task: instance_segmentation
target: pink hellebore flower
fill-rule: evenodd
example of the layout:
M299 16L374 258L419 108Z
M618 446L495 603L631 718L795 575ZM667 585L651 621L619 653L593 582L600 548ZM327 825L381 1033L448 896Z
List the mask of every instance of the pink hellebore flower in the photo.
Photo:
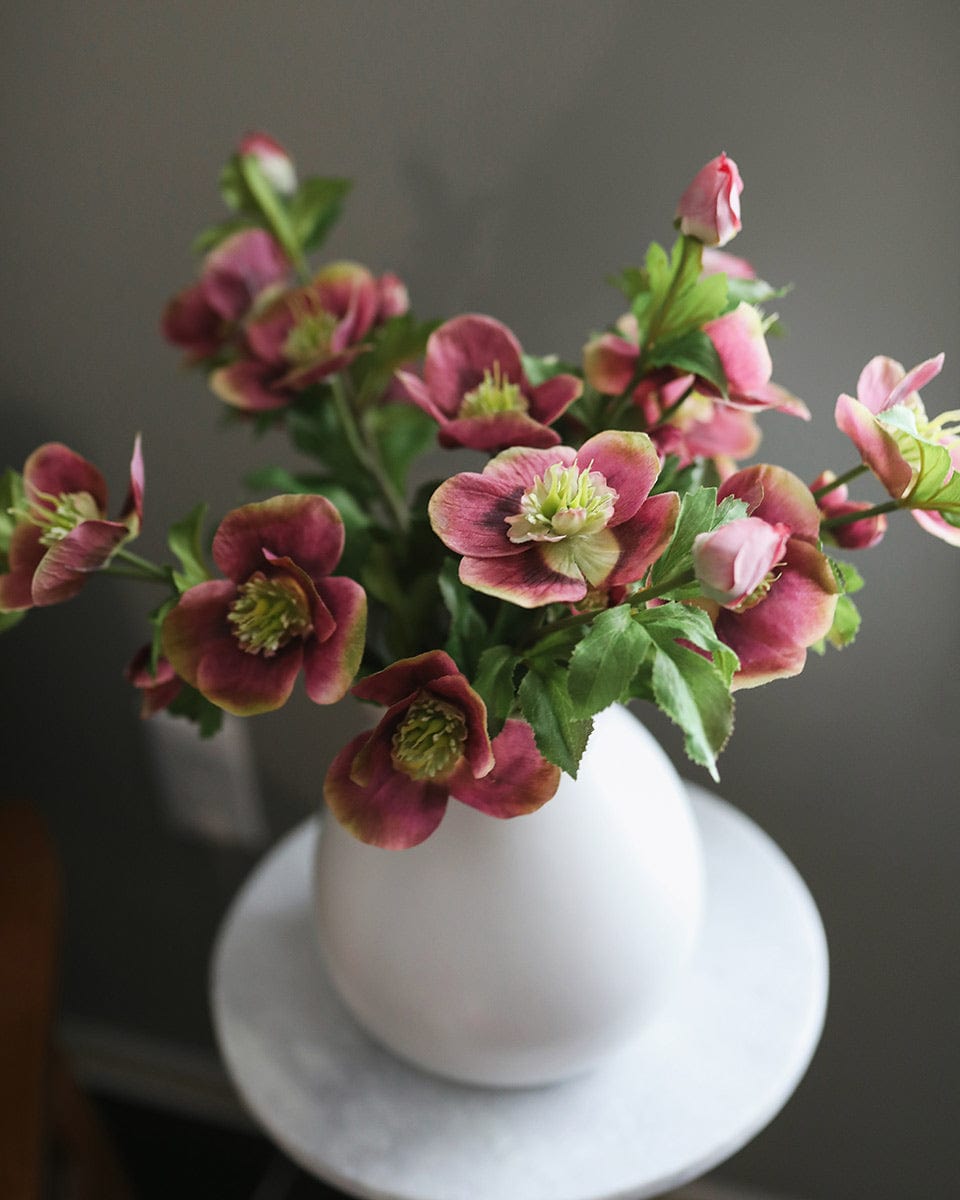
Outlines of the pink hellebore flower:
M887 529L887 516L881 513L858 521L853 521L822 532L824 537L840 547L854 550L871 548L881 541ZM815 498L818 507L825 519L866 511L873 507L869 502L849 500L847 485L840 485ZM835 473L824 470L810 486L811 493L835 481Z
M761 465L744 469L727 479L718 491L718 500L733 495L747 502L750 516L771 526L778 539L786 529L786 541L774 567L737 607L720 607L714 621L716 633L738 656L741 663L733 681L734 689L758 685L802 672L808 647L826 636L832 624L840 590L829 562L818 548L820 515L809 489L792 473L778 466Z
M22 471L27 504L13 531L8 551L9 572L0 576L0 611L15 611L55 604L72 598L82 588L89 574L107 565L122 544L138 535L141 521L144 478L139 436L135 442L130 467L129 491L119 518L115 521L106 519L107 487L98 469L61 443L45 443L29 456Z
M852 439L865 463L884 486L891 497L910 509L917 522L929 532L953 545L960 545L960 528L946 520L942 513L932 508L922 510L910 499L923 481L923 445L942 447L951 460L942 485L950 484L960 467L960 410L947 412L932 420L928 418L918 390L941 372L945 356L941 353L906 372L900 363L886 356L876 356L865 366L858 380L856 400L845 393L836 400L835 417L838 428Z
M374 324L382 301L375 278L365 267L343 261L324 268L310 284L282 293L245 325L245 355L212 373L209 384L219 397L240 410L255 412L286 407L298 392L347 366L364 348L362 340Z
M181 292L169 302L162 317L161 328L167 340L187 351L189 361L196 361L218 353L236 333L238 322L248 315L258 298L268 288L286 279L289 272L289 264L279 245L269 233L259 229L248 229L231 235L205 257L198 282Z
M242 138L238 148L239 155L255 158L264 176L277 193L284 196L291 196L297 190L297 179L294 164L289 154L281 145L268 135L261 132L250 132Z
M423 379L404 371L396 374L410 399L439 423L439 441L444 447L464 446L478 450L496 450L515 445L543 447L558 445L561 437L549 427L581 393L582 383L572 375L560 374L534 387L524 373L520 345L511 331L501 323L487 316L465 315L449 320L432 333L427 343Z
M187 590L163 622L163 649L175 672L217 706L241 716L279 709L288 698L302 666L308 695L316 704L332 704L344 696L357 671L363 651L367 601L362 587L350 578L329 576L341 556L345 532L337 509L325 498L313 495L284 495L233 510L220 524L211 547L215 563L228 579L203 582Z
M723 607L736 609L750 602L759 588L764 585L768 575L782 560L791 530L782 523L771 524L757 517L743 517L729 522L710 532L699 534L693 542L693 563L696 576L705 595Z
M448 548L462 555L459 576L467 586L527 608L558 602L577 603L593 588L608 588L640 580L671 539L679 510L679 500L675 492L649 496L660 470L658 455L647 434L607 430L588 440L579 451L563 446L546 449L514 447L489 460L482 473L461 473L443 482L433 495L428 508L433 529Z
M353 739L334 759L323 787L326 803L340 823L362 841L388 849L403 849L422 843L440 825L450 796L493 817L508 818L532 812L553 796L559 783L559 770L540 756L527 723L510 719L491 744L487 733L485 705L449 656L440 650L397 662L353 686L353 695L389 706L376 728Z
M754 454L760 442L760 431L752 414L724 403L696 388L694 375L676 375L667 369L642 379L634 393L634 402L642 411L650 435L661 456L676 455L682 467L700 457L713 459L722 475L731 474L736 460L747 458Z
M162 654L157 661L155 674L150 671L151 646L145 644L137 653L126 668L125 675L127 680L142 693L140 717L147 718L165 709L180 693L183 681L177 676L168 660Z
M680 199L675 217L682 234L696 238L707 246L723 246L731 240L741 228L740 198L744 185L734 161L722 153L700 170Z

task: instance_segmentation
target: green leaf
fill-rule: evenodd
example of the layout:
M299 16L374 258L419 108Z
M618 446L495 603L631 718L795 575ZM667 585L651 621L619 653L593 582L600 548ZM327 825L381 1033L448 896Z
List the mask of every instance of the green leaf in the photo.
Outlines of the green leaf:
M950 518L960 515L960 472L954 472L950 453L946 447L929 441L919 435L916 423L916 414L904 405L897 405L883 413L880 418L881 423L894 438L902 454L916 474L909 491L900 503L905 507L939 512Z
M837 649L841 649L851 644L855 639L861 623L861 619L858 609L848 595L841 595L838 600L834 618L832 625L826 636L826 640Z
M578 624L556 630L539 639L525 654L525 659L530 662L540 658L546 662L558 662L567 663L571 653L586 631L584 625Z
M511 646L499 645L488 648L481 654L472 684L473 688L481 697L486 705L488 731L491 737L496 737L513 708L515 700L514 677L519 660Z
M655 702L683 731L686 752L691 759L707 768L713 778L718 779L716 759L732 732L734 704L729 688L737 657L717 640L708 617L701 610L677 604L669 604L638 614L656 646L652 672L652 688ZM680 642L679 637L713 653L711 660Z
M152 626L152 633L149 665L151 674L155 675L159 661L163 651L162 642L162 629L164 620L167 615L177 604L179 596L170 596L149 614L149 620Z
M566 672L563 667L536 661L521 682L518 694L523 715L532 728L539 751L548 760L575 778L592 728L592 720L576 719L566 684Z
M622 292L630 303L649 289L649 285L646 273L641 268L629 267L615 275L608 277L607 282Z
M674 576L691 570L693 561L692 552L694 540L699 534L711 531L730 521L746 515L747 507L744 502L733 497L727 497L718 506L716 487L702 487L686 493L682 498L680 512L673 537L665 552L653 566L651 574L651 584L658 585Z
M648 353L647 360L650 366L657 367L673 366L682 371L695 374L711 383L726 397L727 391L727 379L718 354L710 338L701 329L694 329L675 336L659 339Z
M561 374L577 374L577 368L569 364L563 363L557 355L538 356L522 353L521 358L524 372L531 386L537 386Z
M185 682L175 699L167 707L167 711L173 715L183 717L197 724L200 737L207 738L216 734L222 726L223 711Z
M408 471L413 461L434 443L437 427L435 421L415 405L401 402L382 406L367 412L365 418L378 445L384 466L393 484L402 494L405 490Z
M26 617L28 610L16 610L18 611L0 612L0 634L6 633L20 623Z
M760 305L772 299L779 299L792 292L793 284L788 284L781 287L776 287L760 279L745 279L736 277L726 276L728 298L727 311L731 311L741 303L746 302L752 305Z
M703 325L721 315L727 306L727 281L725 275L714 275L692 281L672 299L669 309L661 323L661 336L678 337L684 333L701 329Z
M864 585L864 581L858 570L851 564L831 558L829 561L842 591L847 594L851 594L860 590Z
M201 232L194 240L191 247L194 254L201 255L208 254L232 235L243 230L257 227L256 223L248 216L235 216L209 227Z
M570 660L568 688L575 715L579 718L590 717L627 696L634 677L651 646L650 636L634 619L633 611L627 603L600 613L593 620L587 632L577 645Z
M173 572L174 581L180 593L210 578L210 574L205 564L200 538L202 525L207 509L206 503L200 503L180 521L171 526L168 536L168 546L180 562L182 570Z
M8 468L0 478L0 566L6 567L6 555L14 530L19 522L11 510L25 510L26 500L21 474Z
M358 498L367 499L377 495L376 485L351 449L343 432L328 387L319 387L298 398L297 403L286 410L288 432L296 448L324 464L329 470L333 479Z
M337 178L309 178L302 182L290 203L290 218L298 243L306 254L319 247L332 227L339 218L343 202L352 187L352 180Z
M444 561L438 577L438 583L441 596L450 616L450 626L445 648L464 673L471 675L472 660L477 648L485 640L487 631L486 623L474 605L475 594L460 581L458 573L458 562L448 556Z
M439 326L437 321L421 322L409 313L390 320L373 333L371 349L358 359L354 372L358 380L357 397L358 408L364 409L380 399L389 386L396 370L422 357L430 334Z

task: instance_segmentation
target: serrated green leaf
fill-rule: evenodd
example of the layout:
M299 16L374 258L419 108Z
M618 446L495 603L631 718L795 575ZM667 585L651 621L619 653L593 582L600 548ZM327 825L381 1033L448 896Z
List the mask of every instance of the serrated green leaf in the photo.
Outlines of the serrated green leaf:
M710 338L702 330L696 329L681 334L660 339L650 348L647 357L649 365L655 367L673 366L681 371L693 373L715 386L725 397L727 393L727 380L720 358Z
M831 627L826 636L826 640L837 649L841 649L851 644L855 639L861 623L861 619L858 609L848 595L841 595L838 600L833 622Z
M647 290L649 286L645 272L639 268L629 267L618 273L607 278L607 282L622 292L630 303L638 296Z
M537 661L533 664L521 683L518 694L523 715L532 728L538 749L545 758L575 778L592 728L592 720L579 720L574 716L572 703L566 685L566 670L562 667Z
M660 324L660 338L668 337L675 339L688 332L701 329L704 324L720 316L725 310L727 303L727 281L724 275L714 275L691 282L675 296Z
M593 619L587 632L576 646L570 659L568 688L575 716L581 719L592 716L627 696L634 677L651 646L650 636L634 619L633 610L625 604L600 613Z
M567 662L572 651L586 631L584 625L580 624L556 630L539 639L525 654L525 658L529 661L537 660Z
M657 646L653 663L653 690L658 707L683 730L685 750L690 759L705 767L715 781L719 779L715 760L732 732L733 700L718 671L711 662L676 642L668 642Z
M879 419L888 432L894 437L901 452L915 473L914 480L908 492L901 501L905 507L939 512L949 517L960 515L960 472L955 472L949 450L944 446L928 441L918 433L915 412L903 405L897 405L884 412Z
M423 354L430 335L438 326L438 321L420 322L410 313L389 320L371 335L371 348L358 360L354 371L357 381L357 401L359 409L366 409L381 398L389 386L395 372L400 368L420 358Z
M171 526L167 539L169 547L181 564L181 571L173 571L173 580L181 594L189 588L210 578L210 574L206 566L201 545L201 530L207 507L206 503L200 503L180 521Z
M676 575L680 575L692 569L692 551L694 540L699 534L711 531L730 521L746 515L747 505L734 497L727 497L718 506L716 487L702 487L685 493L682 498L680 512L673 537L665 552L654 565L651 572L651 583L656 586Z
M488 730L491 737L496 737L513 708L515 700L514 677L519 660L511 646L499 645L488 648L480 656L472 686L486 704Z
M352 186L352 181L347 179L314 177L303 181L290 201L290 218L298 243L306 254L319 247L332 227L339 218L343 203Z
M793 284L776 287L760 279L749 279L727 276L727 285L728 299L726 309L732 312L741 302L746 302L752 305L759 305L769 300L781 298L792 291Z
M652 632L656 630L658 641L682 638L710 654L717 669L728 688L739 665L739 661L735 653L717 637L710 616L697 606L673 601L637 612L636 620Z

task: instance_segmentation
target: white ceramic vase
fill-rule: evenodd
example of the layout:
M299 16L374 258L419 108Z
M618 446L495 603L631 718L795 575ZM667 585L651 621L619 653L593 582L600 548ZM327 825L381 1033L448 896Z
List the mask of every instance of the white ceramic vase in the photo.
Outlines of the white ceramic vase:
M626 709L616 706L599 715L576 781L564 775L557 795L535 814L499 821L452 800L440 828L423 845L403 852L362 845L329 818L324 824L316 861L315 896L321 946L334 984L346 1006L369 1033L399 1056L431 1072L465 1082L495 1086L529 1086L558 1081L586 1071L636 1037L669 1000L689 964L699 931L703 897L703 866L698 832L683 785L658 743Z

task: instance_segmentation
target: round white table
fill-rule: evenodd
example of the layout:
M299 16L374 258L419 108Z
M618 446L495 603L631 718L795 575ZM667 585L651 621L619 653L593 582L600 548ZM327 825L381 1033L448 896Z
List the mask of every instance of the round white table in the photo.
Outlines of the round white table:
M707 877L706 922L694 964L673 1005L628 1048L589 1076L538 1090L497 1090L463 1086L427 1075L396 1059L357 1027L332 990L317 949L310 902L312 860L320 823L310 820L283 839L256 868L225 917L214 952L211 985L214 1021L224 1061L250 1112L282 1148L305 1169L350 1194L374 1200L641 1200L682 1185L729 1157L772 1119L791 1095L810 1061L821 1031L827 997L828 961L822 923L803 881L776 845L743 814L700 788L690 787L704 843Z

